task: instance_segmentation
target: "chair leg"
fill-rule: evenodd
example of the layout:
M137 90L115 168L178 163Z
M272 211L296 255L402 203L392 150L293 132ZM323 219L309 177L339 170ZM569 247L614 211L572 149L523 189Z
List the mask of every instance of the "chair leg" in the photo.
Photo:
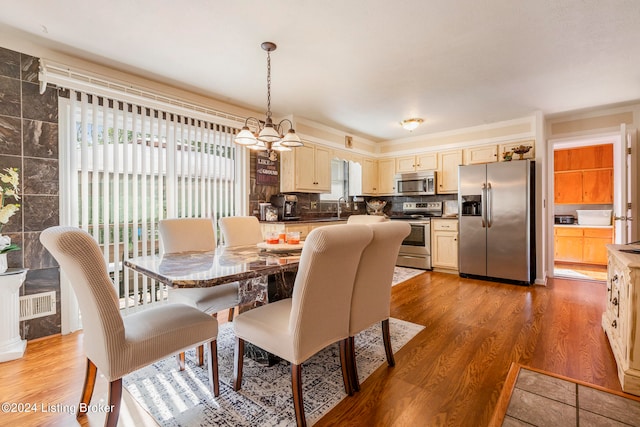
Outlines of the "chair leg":
M97 376L97 368L91 360L87 358L87 363L86 370L85 379L82 391L80 403L77 410L76 415L77 418L82 415L86 414L88 406L91 400Z
M353 395L353 389L351 385L351 364L349 356L349 344L348 346L349 339L347 338L340 341L339 344L341 367L342 373L345 392L350 396Z
M208 366L209 380L212 391L215 397L219 396L219 382L218 367L217 344L217 340L213 340L209 343L208 360Z
M204 363L204 345L198 345L200 346L196 347L196 355L198 366L202 366Z
M185 369L185 354L184 352L180 352L180 353L176 355L180 371L184 371Z
M304 411L303 401L302 380L302 365L295 364L291 363L292 384L292 388L294 404L294 408L296 417L296 423L298 427L306 427L306 419Z
M119 414L122 398L122 380L121 378L110 382L109 386L108 399L108 403L110 410L107 414L105 422L105 427L116 427L118 423Z
M347 347L348 355L347 355L350 366L350 370L349 371L350 375L351 387L354 392L360 392L360 387L357 368L357 364L355 350L355 341L353 336L350 336L347 340Z
M389 366L391 367L395 366L394 354L391 346L391 342L389 328L389 319L382 320L382 329L383 339L385 350L387 361Z
M233 322L234 314L234 307L230 307L228 311L228 322Z
M233 386L235 391L239 391L241 387L243 371L244 342L244 340L240 338L236 338L235 351L234 365L233 382Z

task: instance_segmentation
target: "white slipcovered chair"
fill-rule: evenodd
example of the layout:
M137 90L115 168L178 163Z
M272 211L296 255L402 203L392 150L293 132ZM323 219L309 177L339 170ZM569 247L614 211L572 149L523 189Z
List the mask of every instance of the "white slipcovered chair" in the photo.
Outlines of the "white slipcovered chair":
M402 241L410 232L411 227L407 222L399 221L388 221L368 225L373 232L373 238L362 254L356 275L351 302L348 343L347 348L349 355L351 382L352 389L358 391L360 387L358 378L354 342L354 336L377 322L381 322L383 339L387 361L390 367L395 365L390 339L389 327L391 287L396 260Z
M216 246L214 223L212 218L175 218L159 220L159 231L164 253L199 252L215 251ZM238 282L210 287L198 288L168 289L168 302L175 302L193 306L206 313L214 316L220 311L229 309L229 321L233 320L233 311L239 300L238 289ZM203 346L198 346L197 351L198 364L203 365ZM185 361L184 351L178 355L179 368L184 371Z
M236 343L234 370L234 389L239 390L241 386L244 345L245 340L286 360L291 363L292 386L296 419L298 426L306 425L302 395L301 364L310 357L330 344L340 341L340 353L345 390L348 394L352 393L349 382L346 342L348 336L350 304L355 276L362 251L372 238L372 231L367 225L344 225L317 228L310 232L304 244L294 285L292 297L265 305L238 315L234 323Z
M76 294L82 315L84 334L84 348L87 358L87 368L77 418L84 414L92 396L98 369L109 383L108 403L114 409L107 413L105 425L115 427L118 421L122 392L122 377L131 372L193 346L208 343L208 368L210 385L215 397L219 394L216 339L218 331L217 320L192 307L181 304L162 305L139 311L124 317L120 313L118 296L108 273L105 261L97 243L87 232L74 227L57 226L46 229L41 233L40 240L46 249L53 255L68 278Z
M223 236L224 246L229 247L254 245L263 241L263 238L260 224L257 218L253 216L231 216L229 217L223 217L219 219L218 223Z
M350 215L347 220L347 224L368 224L389 221L385 216L379 215Z

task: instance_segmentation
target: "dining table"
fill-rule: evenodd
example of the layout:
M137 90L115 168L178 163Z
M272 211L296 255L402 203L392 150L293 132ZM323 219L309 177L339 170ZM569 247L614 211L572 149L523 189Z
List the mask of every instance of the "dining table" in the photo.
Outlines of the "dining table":
M274 245L272 249L264 245L258 245L231 247L219 247L212 251L145 255L124 260L125 267L173 288L197 288L217 286L234 282L239 282L238 309L240 313L274 301L290 297L292 292L301 252L301 245L281 245ZM271 365L276 362L272 355L258 348L244 348L248 356L262 363Z

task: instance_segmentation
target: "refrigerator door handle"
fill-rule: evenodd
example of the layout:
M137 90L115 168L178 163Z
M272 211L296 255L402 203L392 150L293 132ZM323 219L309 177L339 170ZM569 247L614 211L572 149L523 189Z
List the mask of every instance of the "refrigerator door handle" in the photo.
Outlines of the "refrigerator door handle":
M487 228L490 228L492 224L491 203L492 202L491 197L492 189L490 181L488 184L487 182L487 202L486 206L487 218Z
M481 204L481 221L482 229L486 227L485 217L486 218L485 212L486 208L486 183L482 183Z

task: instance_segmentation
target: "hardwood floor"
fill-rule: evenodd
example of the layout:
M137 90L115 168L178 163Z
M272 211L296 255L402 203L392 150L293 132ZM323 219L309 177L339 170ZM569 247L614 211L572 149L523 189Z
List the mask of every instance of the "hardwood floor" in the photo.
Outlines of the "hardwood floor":
M428 272L392 288L392 317L425 325L425 329L395 354L396 365L393 369L383 365L361 385L361 391L345 399L315 425L320 426L348 425L353 426L485 426L490 420L511 363L515 362L615 390L621 390L612 353L600 324L606 293L605 283L556 279L546 286L523 287L461 278L445 273ZM82 351L82 333L29 343L25 358L0 364L0 402L20 402L73 405L78 403L85 363ZM0 413L0 425L72 425L76 422L73 414L40 411L26 414ZM136 426L150 422L134 403L126 402L119 425ZM82 420L81 425L102 425L101 413ZM92 403L96 403L106 388L106 381L97 384Z

